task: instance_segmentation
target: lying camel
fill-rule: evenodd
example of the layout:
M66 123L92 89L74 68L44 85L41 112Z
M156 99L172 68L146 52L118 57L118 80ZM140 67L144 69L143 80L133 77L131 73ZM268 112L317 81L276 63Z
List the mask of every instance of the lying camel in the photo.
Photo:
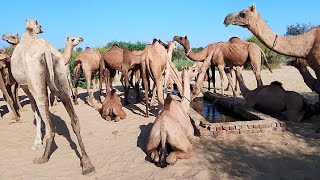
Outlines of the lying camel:
M10 57L6 52L5 50L1 49L0 50L0 85L0 89L2 90L4 98L7 104L9 112L11 112L12 116L12 120L14 120L17 122L21 121L20 120L19 114L14 106L14 102L8 92L6 88L5 79L4 81L5 74L4 69L5 71L6 66L10 61Z
M121 71L125 81L125 104L130 104L129 99L128 101L129 89L129 77L128 73L130 69L131 69L135 66L140 64L141 62L141 55L136 53L134 53L129 50L125 48L122 48L115 44L111 47L111 49L103 53L101 58L100 61L100 78L99 87L100 91L99 98L100 102L101 102L100 98L102 89L103 72L103 71L107 71L108 72L104 74L110 75L109 77L105 77L106 79L106 90L107 94L109 92L109 88L112 86L112 82L116 72L116 70Z
M303 96L298 93L291 91L287 91L283 88L281 83L277 81L273 82L269 85L260 86L253 90L248 89L245 84L242 76L240 67L236 67L236 75L239 82L240 89L243 96L246 100L249 107L253 108L267 114L273 115L278 114L283 115L287 120L295 122L300 122L303 118L305 114L309 107L307 102Z
M94 99L93 94L91 91L91 80L93 79L93 75L97 73L99 70L99 63L101 56L100 52L96 49L86 47L84 51L79 54L76 58L74 64L74 96L73 100L75 105L78 105L78 100L77 102L78 96L78 90L77 92L78 86L78 81L80 76L81 70L83 71L85 78L87 86L88 98L87 103L92 107L96 107L96 106L93 100Z
M224 94L224 83L223 78L224 70L225 66L232 68L234 66L243 66L245 62L249 59L251 63L256 79L258 87L263 85L261 78L261 57L266 63L266 65L271 72L272 72L268 65L266 58L264 53L260 47L254 43L244 41L237 37L230 38L228 42L221 42L210 44L201 51L197 53L193 52L190 47L190 43L187 36L183 37L179 36L174 36L174 40L178 42L184 47L186 54L191 60L196 61L203 61L209 56L210 52L214 50L216 51L212 57L209 61L211 61L207 66L217 66L219 71L221 82L221 94ZM202 86L203 78L208 67L204 67L202 71L199 76L199 79L195 85L194 94L199 94ZM229 73L227 72L228 82L232 88L234 96L236 96L235 92L232 85L232 81Z
M173 166L178 159L185 159L189 158L192 154L192 145L190 141L193 137L194 133L194 130L189 117L188 112L190 105L190 69L183 68L182 72L183 82L183 95L181 101L174 100L169 94L165 100L163 109L159 116L155 119L154 124L151 130L146 147L146 153L157 166L162 167L167 166L167 163ZM171 146L173 150L167 157L167 145Z
M16 103L20 111L24 111L24 110L20 102L18 92L18 88L20 87L12 75L10 62L7 62L6 65L6 74L5 83L9 94L14 101L15 105ZM12 33L10 34L4 34L2 35L2 39L12 45L13 49L14 50L17 45L20 41L20 39L18 33ZM12 52L6 52L11 56L12 54Z
M73 130L78 140L82 155L81 161L82 167L82 174L86 174L94 171L95 167L91 164L90 159L86 152L80 132L79 119L74 110L69 94L69 90L65 64L64 63L62 54L47 41L38 37L37 34L42 33L42 28L37 20L26 20L26 29L20 41L12 55L11 61L12 73L17 82L19 83L24 91L29 97L31 106L36 120L37 130L37 134L34 146L37 149L43 147L41 137L41 120L45 123L46 133L45 137L46 143L44 154L40 158L36 158L33 162L36 164L42 164L48 162L52 144L54 140L55 132L55 128L50 117L49 109L48 92L47 87L49 87L51 91L57 92L63 103L70 117ZM21 66L22 63L25 66Z
M121 98L116 94L116 90L114 89L112 89L112 90L108 92L102 105L102 108L98 110L102 118L108 121L111 121L113 116L115 116L115 120L116 122L120 120L120 119L124 119L127 117L125 112L123 111L121 102Z

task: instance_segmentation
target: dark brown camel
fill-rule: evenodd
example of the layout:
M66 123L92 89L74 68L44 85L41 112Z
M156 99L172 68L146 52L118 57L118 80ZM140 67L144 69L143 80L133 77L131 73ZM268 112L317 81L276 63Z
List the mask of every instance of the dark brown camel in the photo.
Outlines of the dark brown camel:
M103 53L99 62L100 72L99 93L100 91L99 97L100 103L101 101L102 81L105 75L106 81L106 91L108 94L109 90L109 89L112 85L112 81L116 73L116 70L120 71L123 75L125 80L125 104L130 104L129 99L128 101L129 85L129 78L128 74L129 70L133 68L136 64L137 65L141 63L141 55L138 55L125 48L122 48L115 44L111 47L111 49Z

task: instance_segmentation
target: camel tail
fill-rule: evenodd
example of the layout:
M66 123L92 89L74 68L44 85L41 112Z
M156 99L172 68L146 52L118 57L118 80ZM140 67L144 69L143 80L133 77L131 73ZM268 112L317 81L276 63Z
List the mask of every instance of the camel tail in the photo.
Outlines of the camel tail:
M268 61L264 52L260 47L261 56L263 60L266 64L265 64L271 73L273 73L273 72L270 67L268 63Z
M50 51L46 51L48 52L45 52L45 60L47 67L47 68L49 72L49 76L50 82L55 91L57 92L59 91L55 84L54 78L54 74L53 61L52 55Z

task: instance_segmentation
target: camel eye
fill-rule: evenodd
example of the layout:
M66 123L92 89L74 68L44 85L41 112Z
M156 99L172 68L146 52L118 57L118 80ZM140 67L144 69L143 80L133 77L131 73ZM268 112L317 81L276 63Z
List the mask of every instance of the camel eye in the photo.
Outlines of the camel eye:
M242 18L246 17L245 16L245 13L240 13L239 17L240 16Z

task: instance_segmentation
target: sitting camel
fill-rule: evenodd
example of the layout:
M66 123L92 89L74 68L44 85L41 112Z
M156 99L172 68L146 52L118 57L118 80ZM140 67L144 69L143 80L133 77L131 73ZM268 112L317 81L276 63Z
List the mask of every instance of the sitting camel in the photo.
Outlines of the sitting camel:
M126 117L126 113L123 111L121 102L121 98L116 94L116 90L114 89L113 89L112 90L108 92L106 96L103 105L102 103L102 108L98 110L102 118L108 121L111 121L113 116L115 116L115 120L116 122L120 120L121 119L125 119Z
M12 75L10 62L7 62L6 67L6 74L5 83L9 94L14 101L17 105L19 109L19 111L24 111L24 110L20 102L18 94L18 88L20 87ZM12 45L13 49L14 50L16 46L20 41L20 39L18 33L13 33L9 34L3 34L2 39ZM12 54L12 52L6 52L11 56Z
M190 141L193 137L194 133L194 130L189 117L188 112L190 105L190 69L183 68L182 72L183 82L183 94L182 101L174 100L169 94L165 100L163 109L159 116L155 119L154 124L151 130L146 147L146 152L148 156L150 156L152 161L156 163L157 166L163 167L167 166L167 163L173 166L178 159L184 159L189 158L192 154L192 145ZM174 152L170 152L167 157L167 145L171 146Z
M78 81L80 76L81 70L83 71L85 78L86 82L86 86L88 94L88 103L91 107L95 107L96 106L93 100L94 99L93 94L91 91L91 80L93 79L93 75L97 73L99 70L99 63L101 56L100 52L96 49L86 47L84 51L79 54L76 58L74 64L74 96L73 100L75 105L78 105L78 100L77 102L78 96L78 90L77 92L78 86Z
M20 120L19 114L14 106L14 102L12 98L12 96L10 96L6 88L6 84L4 79L5 75L5 71L4 73L6 67L10 61L10 57L6 52L5 50L1 49L0 50L0 85L0 89L2 90L5 101L6 101L9 112L11 112L12 116L12 120L14 120L17 122L21 121Z
M303 118L305 114L309 107L307 102L303 96L298 93L291 91L287 91L283 88L281 83L277 81L273 82L269 85L260 86L253 90L248 89L245 84L242 76L240 67L236 67L236 75L239 82L240 89L243 96L246 100L249 107L253 108L262 112L268 114L272 115L277 114L283 115L287 120L295 122L300 122Z
M57 92L65 107L71 119L71 124L74 132L78 140L82 155L81 161L82 167L82 174L86 174L94 171L94 166L91 164L90 159L86 152L80 132L79 119L74 110L69 94L69 90L65 64L64 63L63 55L47 41L37 37L37 34L42 33L42 28L37 20L26 20L26 29L22 36L21 41L14 50L11 60L12 74L29 98L36 122L37 128L37 134L34 146L36 148L42 148L41 133L41 121L44 121L46 130L45 132L46 144L44 153L41 157L34 160L35 165L45 163L49 160L52 142L54 141L55 132L55 128L50 117L49 109L48 92L47 87L49 87L51 91ZM22 63L25 66L21 66Z
M74 97L74 95L72 89L71 77L70 74L69 61L71 57L74 46L75 47L82 42L83 42L83 38L81 37L71 37L67 36L66 46L65 46L63 55L64 59L64 64L65 62L67 72L67 76L69 87L73 97ZM55 95L54 98L53 105L56 105L57 103L57 95Z
M129 70L136 66L137 65L141 64L141 54L135 53L125 48L118 47L120 46L116 44L114 44L111 48L111 49L103 53L101 58L100 61L100 78L99 87L100 91L99 98L100 102L101 102L100 98L102 90L102 81L104 77L103 76L104 74L111 75L104 78L106 78L106 90L107 94L109 92L109 88L112 86L112 82L114 77L116 73L116 70L121 71L125 81L125 104L130 104L129 99L128 101L129 89L129 73L128 75ZM107 71L107 73L103 73L103 71Z
M190 43L187 37L174 36L174 40L181 44L184 47L187 57L194 61L203 61L209 56L210 52L214 50L216 51L212 57L209 61L208 66L217 66L219 71L221 82L221 94L224 94L224 86L223 75L225 66L232 68L234 66L243 66L245 62L249 59L251 63L256 79L258 87L263 85L261 78L261 69L260 71L262 57L266 64L271 73L272 72L268 65L266 58L264 53L260 47L254 43L244 41L237 37L230 38L228 42L221 42L210 44L201 51L197 53L193 52L190 47ZM202 86L203 78L208 67L205 66L200 72L199 79L195 85L194 94L199 94ZM228 81L233 91L234 96L236 96L235 92L232 85L232 81L229 73L227 73Z

